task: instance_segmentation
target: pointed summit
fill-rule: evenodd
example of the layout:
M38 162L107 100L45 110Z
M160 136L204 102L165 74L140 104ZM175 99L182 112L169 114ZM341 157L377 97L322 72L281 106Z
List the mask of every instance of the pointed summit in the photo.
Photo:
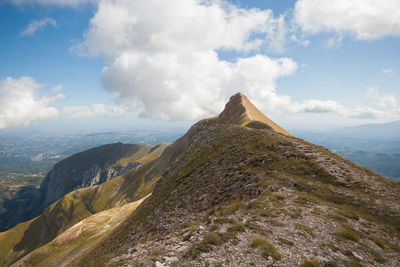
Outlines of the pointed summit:
M239 92L230 97L229 103L228 101L223 112L219 115L217 119L217 123L224 124L238 124L244 126L255 123L256 122L260 122L275 131L285 135L291 136L291 134L279 126L266 116L254 105L253 105L245 95Z

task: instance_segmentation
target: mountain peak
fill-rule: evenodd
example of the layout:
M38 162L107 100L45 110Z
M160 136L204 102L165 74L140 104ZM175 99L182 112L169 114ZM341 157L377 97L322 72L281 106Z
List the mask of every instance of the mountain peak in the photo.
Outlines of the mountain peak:
M221 124L236 124L240 125L245 126L253 122L260 122L264 124L273 130L282 134L290 136L292 135L275 123L261 112L255 105L251 103L247 96L239 92L229 98L231 99L229 101L226 105L222 113L218 117L217 122Z

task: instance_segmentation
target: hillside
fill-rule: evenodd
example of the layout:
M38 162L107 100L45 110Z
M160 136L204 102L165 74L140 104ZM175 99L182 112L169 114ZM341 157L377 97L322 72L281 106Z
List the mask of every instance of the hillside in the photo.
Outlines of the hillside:
M28 261L30 265L41 266L50 263L59 266L69 266L72 261L83 251L88 250L106 239L108 234L120 224L124 221L126 217L132 213L145 198L141 199L141 200L133 202L98 213L74 225L49 243L39 248L32 253L22 259L16 266L25 265ZM57 260L53 262L51 257L46 256L50 251L52 256ZM77 238L77 232L79 232L79 237Z
M172 260L176 262L174 266L205 265L243 266L276 264L286 266L301 264L336 266L364 265L373 266L398 266L400 259L399 235L400 217L400 189L398 185L328 151L299 139L278 133L269 129L258 129L231 124L218 124L214 118L196 123L183 138L187 139L189 144L182 156L169 167L158 182L152 195L131 214L128 224L119 226L107 242L100 244L79 263L83 266L104 262L110 265L121 265L125 264L151 266L157 261L167 264Z
M182 137L145 163L124 175L97 186L81 189L67 195L84 194L76 205L87 203L97 211L111 209L103 214L121 215L121 223L110 226L111 230L101 235L89 235L104 226L104 220L91 216L65 231L45 246L35 250L16 262L14 266L53 266L65 264L76 266L264 266L272 265L287 266L398 266L400 262L400 186L325 149L292 136L259 112L243 94L237 94L230 99L220 116L199 121ZM7 240L26 235L22 226L18 225L8 232ZM134 209L130 210L129 202L141 200L151 192L150 196ZM8 262L14 262L16 258L10 261L6 251L2 253ZM71 248L70 239L71 235L77 239Z
M6 266L29 253L29 252L46 244L77 223L102 211L117 207L125 207L118 210L126 213L126 209L130 209L130 203L138 201L151 193L154 185L154 181L157 177L156 174L154 179L147 178L148 173L151 173L161 154L168 145L166 144L160 144L149 149L147 154L143 157L137 160L137 167L122 175L99 185L78 189L66 195L44 210L43 214L29 221L21 223L9 230L0 234L0 264ZM131 158L125 158L115 163L115 167L128 162L134 158L133 154Z
M131 163L145 156L150 150L152 146L133 145L129 144L115 143L94 148L73 155L57 163L53 168L46 176L40 185L39 189L32 187L21 187L14 198L4 201L3 206L5 211L0 214L0 231L6 230L21 222L29 220L42 213L44 209L68 193L76 189L103 183L108 180L122 174L135 166L133 165L122 164L116 165L116 162L121 162L121 159L129 158Z

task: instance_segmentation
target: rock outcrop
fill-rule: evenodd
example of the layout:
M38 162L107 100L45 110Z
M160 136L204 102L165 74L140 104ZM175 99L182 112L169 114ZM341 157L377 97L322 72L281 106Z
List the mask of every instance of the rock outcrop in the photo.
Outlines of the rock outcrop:
M266 125L263 127L267 129L269 128L277 132L288 136L292 136L291 134L282 128L258 110L256 106L251 103L246 96L239 92L231 97L229 101L226 105L224 111L217 117L217 123L222 124L233 124L245 126L245 125L255 125L261 125L256 123L258 122Z

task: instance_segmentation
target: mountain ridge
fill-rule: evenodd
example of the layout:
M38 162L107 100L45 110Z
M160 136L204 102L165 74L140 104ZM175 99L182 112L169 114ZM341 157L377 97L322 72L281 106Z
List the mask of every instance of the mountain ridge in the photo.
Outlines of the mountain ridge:
M79 267L104 262L110 265L128 264L150 266L156 262L169 266L171 257L175 259L174 266L195 265L246 266L250 265L263 266L270 264L289 265L311 264L333 266L354 266L358 265L395 266L400 262L400 215L400 189L398 185L327 150L294 137L282 134L266 127L250 127L237 123L216 123L216 117L197 122L177 143L185 141L186 148L181 155L164 173L158 181L151 196L132 213L125 224L119 226L111 235L108 241L98 245L95 249L75 262ZM158 251L155 256L151 251Z
M231 98L221 116L202 120L194 124L186 134L161 151L158 157L122 176L95 187L90 187L79 190L85 192L107 188L103 191L97 191L96 196L108 196L99 200L106 210L143 198L147 192L152 194L126 216L122 223L114 226L107 234L107 239L89 239L95 245L88 250L81 251L87 238L70 227L67 234L82 238L74 247L74 251L79 251L69 262L74 266L227 266L265 266L269 265L290 266L361 266L398 266L400 259L400 186L325 149L280 131L257 113L258 109L248 112L251 106L243 101L243 95L239 94ZM46 245L47 250L33 250L22 259L16 262L14 266L55 266L62 258L55 247ZM118 190L125 192L120 198L105 206L106 202L110 201ZM93 225L97 228L103 225Z

